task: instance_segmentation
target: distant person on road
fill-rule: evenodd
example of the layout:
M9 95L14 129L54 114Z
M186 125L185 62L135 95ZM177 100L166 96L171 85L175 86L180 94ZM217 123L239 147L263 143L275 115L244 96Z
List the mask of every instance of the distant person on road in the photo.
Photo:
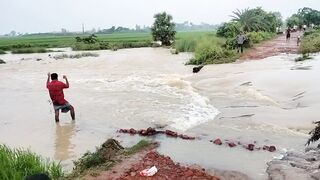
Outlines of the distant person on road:
M291 29L289 27L286 31L286 41L289 41L291 36Z
M46 85L49 91L50 97L52 101L55 112L55 121L58 122L59 122L59 110L61 110L61 112L66 113L70 110L70 113L72 120L75 120L75 115L74 108L73 106L69 104L69 102L64 99L64 96L63 89L68 88L69 88L69 83L67 78L64 74L63 79L67 80L66 81L66 84L60 81L58 81L58 74L54 73L50 74L49 72ZM51 78L51 83L50 80L50 76Z
M297 39L297 46L299 46L301 41L301 36L298 36Z
M241 33L237 36L236 41L237 39L237 50L238 54L240 50L241 53L243 53L243 49L244 43L246 39L246 37L244 33L243 32L239 32Z

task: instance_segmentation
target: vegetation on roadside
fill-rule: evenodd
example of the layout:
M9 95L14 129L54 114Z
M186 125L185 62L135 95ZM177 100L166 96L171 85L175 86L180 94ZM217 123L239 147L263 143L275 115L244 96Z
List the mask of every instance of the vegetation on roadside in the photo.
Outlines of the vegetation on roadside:
M25 177L39 173L43 173L47 174L50 178L54 179L58 179L64 176L64 174L60 165L60 164L46 160L39 156L33 153L28 150L18 149L12 149L4 145L0 145L0 180L20 180L25 178Z
M229 63L233 62L241 56L236 52L237 45L237 41L236 36L241 32L246 32L247 39L244 45L246 48L250 48L255 44L274 38L276 34L277 28L282 25L281 15L277 12L267 12L260 8L250 9L240 10L234 11L232 17L233 17L232 21L225 23L221 26L217 30L216 34L205 34L200 37L192 37L181 39L177 39L175 43L175 47L178 52L195 52L195 57L186 64L200 65L213 64Z
M25 48L13 49L11 52L14 54L21 54L36 53L42 53L51 52L47 50L48 49L37 47L31 47L29 48Z
M287 26L290 27L297 26L301 29L303 25L310 26L313 24L314 25L320 25L320 11L318 10L313 9L311 8L305 7L303 8L298 10L298 12L289 17L286 21Z
M174 42L175 38L176 31L175 30L175 23L172 22L173 17L165 12L163 12L154 15L155 20L152 27L151 28L152 36L154 41L161 41L162 43L162 45L169 46Z
M113 139L109 139L99 147L96 148L96 151L92 152L87 152L80 158L74 162L75 167L71 174L67 176L67 179L73 179L81 177L87 174L98 175L99 171L108 170L123 159L124 157L129 156L154 144L146 140L142 140L135 145L129 148L125 148L120 145L119 142Z
M6 54L6 52L4 50L0 49L0 54Z
M300 45L299 50L300 53L305 54L320 52L320 30L316 30L318 31L313 31L310 33L306 33L306 34L303 38Z

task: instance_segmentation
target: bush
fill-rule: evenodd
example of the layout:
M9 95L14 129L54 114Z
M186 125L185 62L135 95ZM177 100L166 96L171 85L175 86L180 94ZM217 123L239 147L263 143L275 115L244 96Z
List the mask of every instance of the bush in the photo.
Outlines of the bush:
M303 38L300 45L299 52L303 54L314 53L315 53L320 51L320 31L314 31L314 32L308 35Z
M229 38L233 38L237 36L242 30L240 23L232 22L227 22L229 23L225 23L217 29L217 35L221 37Z
M254 43L258 43L268 40L272 39L275 35L274 33L267 32L261 31L257 31L259 32L249 32L247 35L247 36L250 41L250 42Z
M126 48L132 48L147 47L151 47L151 45L152 45L150 41L136 42L118 42L110 43L102 41L93 44L89 44L81 42L77 42L72 48L74 50L97 50L110 49L114 50Z
M206 41L204 40L196 47L195 52L195 57L188 62L187 64L199 65L212 64L230 63L235 61L239 56L238 55L234 50L230 50L222 47L222 46L223 45L218 42Z
M23 179L27 176L33 175L37 173L43 173L47 174L50 178L54 179L58 179L64 176L63 175L62 167L58 164L43 159L39 156L27 150L27 151L20 149L11 149L4 145L0 145L0 180L8 180Z
M49 52L48 50L44 48L35 47L33 48L25 48L13 49L12 52L14 54L18 54L33 53L44 53Z
M6 52L4 50L0 49L0 54L6 54Z

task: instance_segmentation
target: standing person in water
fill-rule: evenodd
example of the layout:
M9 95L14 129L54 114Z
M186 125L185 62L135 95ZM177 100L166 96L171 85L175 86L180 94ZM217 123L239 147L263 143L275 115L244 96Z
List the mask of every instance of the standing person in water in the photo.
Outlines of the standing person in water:
M289 26L288 29L286 31L286 41L289 41L291 36L291 30Z
M242 32L237 36L236 41L237 39L237 50L238 48L237 52L239 53L239 49L240 50L242 54L243 52L243 46L246 39L246 37L244 33Z
M63 89L68 88L69 88L69 83L67 78L64 74L63 78L66 82L66 84L60 81L58 81L58 74L56 73L51 73L53 74L48 73L47 83L46 84L47 88L49 91L50 97L52 101L55 112L55 121L58 122L59 122L59 111L61 108L61 112L66 113L70 110L70 112L72 120L75 120L75 115L74 108L73 106L69 104L69 102L64 99L64 96ZM50 76L51 78L51 83L50 80Z

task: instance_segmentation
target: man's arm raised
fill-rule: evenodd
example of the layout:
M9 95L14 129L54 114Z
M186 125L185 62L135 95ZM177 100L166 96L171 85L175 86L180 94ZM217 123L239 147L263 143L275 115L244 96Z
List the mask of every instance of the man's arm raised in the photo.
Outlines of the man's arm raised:
M66 75L64 75L63 78L64 79L66 80L66 84L65 88L69 88L69 83Z
M46 85L47 89L48 87L49 82L50 84L50 79L51 73L50 72L46 75L48 75Z

